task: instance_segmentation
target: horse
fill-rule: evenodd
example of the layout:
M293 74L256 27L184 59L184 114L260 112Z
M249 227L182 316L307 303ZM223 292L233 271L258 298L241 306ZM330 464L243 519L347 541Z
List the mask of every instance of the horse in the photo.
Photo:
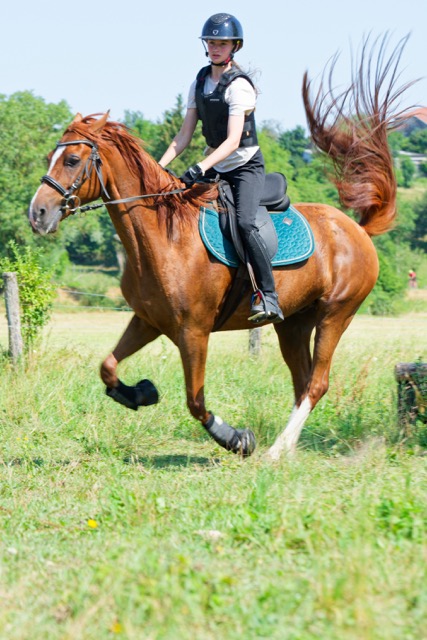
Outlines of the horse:
M134 314L118 343L101 364L100 374L108 395L132 410L158 401L158 392L152 381L144 380L132 387L118 379L118 364L163 334L178 347L183 365L188 410L220 446L247 457L255 450L255 436L250 428L237 429L206 408L204 384L208 342L236 274L236 268L224 265L208 253L198 231L199 208L217 200L217 184L196 184L186 190L176 176L160 167L130 130L104 113L85 116L77 114L48 158L49 168L30 204L28 215L33 230L42 235L55 232L61 221L101 197L128 256L121 283L123 295ZM329 204L300 202L294 205L311 226L317 248L311 257L301 263L274 269L276 288L285 319L274 326L282 356L292 375L295 403L286 426L265 454L271 460L278 460L283 453L294 454L303 426L312 410L328 390L332 357L342 335L375 284L380 269L372 237L389 231L396 218L396 183L386 134L393 123L393 104L406 88L395 89L397 69L404 43L400 43L385 60L383 40L378 57L364 50L350 86L336 96L331 81L335 58L328 75L323 74L315 97L307 73L303 74L302 95L310 133L316 148L330 158L334 173L329 176L336 186L344 209L352 209L359 221ZM219 330L226 331L249 329L254 326L248 321L249 292Z

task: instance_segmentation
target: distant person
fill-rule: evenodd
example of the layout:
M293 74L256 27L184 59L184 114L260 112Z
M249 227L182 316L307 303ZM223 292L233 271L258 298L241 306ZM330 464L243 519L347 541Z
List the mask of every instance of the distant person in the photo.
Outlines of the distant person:
M417 288L417 278L415 270L411 269L410 271L409 269L408 276L409 280L408 282L409 288Z
M266 321L281 322L284 317L278 302L270 258L256 223L256 215L263 190L265 179L264 159L258 144L254 115L257 93L252 80L233 60L234 56L243 46L243 31L240 23L232 14L220 13L209 17L202 30L201 39L211 63L200 70L195 80L190 87L186 114L181 128L158 163L164 168L179 155L190 143L198 121L202 121L202 131L208 145L203 160L187 169L180 179L190 187L212 169L231 185L235 202L238 227L256 277L258 291L253 295L248 320L254 323Z

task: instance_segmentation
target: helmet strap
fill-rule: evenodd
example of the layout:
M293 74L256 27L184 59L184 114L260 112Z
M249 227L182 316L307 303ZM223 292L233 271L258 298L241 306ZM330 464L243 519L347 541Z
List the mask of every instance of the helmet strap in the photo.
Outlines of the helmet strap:
M212 66L217 66L221 67L226 66L234 59L234 56L232 52L229 57L224 61L220 63L214 63L213 61L209 61Z

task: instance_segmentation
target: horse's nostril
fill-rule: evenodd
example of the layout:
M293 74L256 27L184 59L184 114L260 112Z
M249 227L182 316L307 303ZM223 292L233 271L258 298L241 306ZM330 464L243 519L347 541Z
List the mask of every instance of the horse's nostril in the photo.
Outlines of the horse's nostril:
M46 209L42 207L39 210L39 216L42 217L46 214Z

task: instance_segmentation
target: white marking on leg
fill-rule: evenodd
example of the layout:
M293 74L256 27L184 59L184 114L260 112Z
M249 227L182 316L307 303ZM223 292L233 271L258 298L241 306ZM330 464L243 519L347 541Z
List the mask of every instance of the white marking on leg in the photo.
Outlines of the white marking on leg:
M284 451L289 454L294 454L303 427L311 411L312 407L310 400L307 396L298 407L294 406L292 412L285 429L277 438L272 447L268 450L267 455L271 460L278 460L282 452Z

